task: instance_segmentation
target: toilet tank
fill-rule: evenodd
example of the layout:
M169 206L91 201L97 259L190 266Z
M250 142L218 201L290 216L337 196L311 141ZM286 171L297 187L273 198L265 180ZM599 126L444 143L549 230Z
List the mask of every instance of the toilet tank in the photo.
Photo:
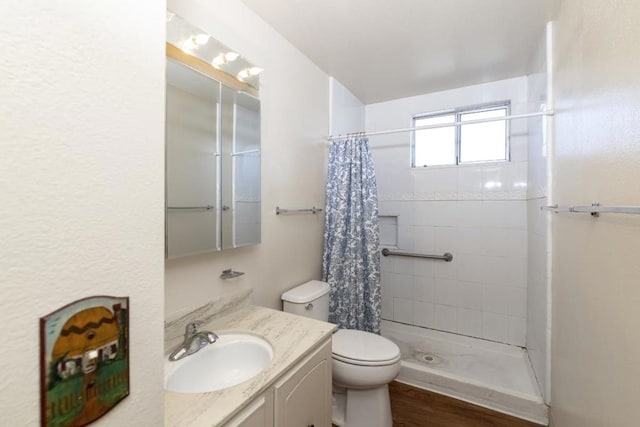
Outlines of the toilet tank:
M283 294L281 298L283 302L283 311L323 321L328 321L329 305L329 292L330 288L327 283L315 280L312 280L289 290Z

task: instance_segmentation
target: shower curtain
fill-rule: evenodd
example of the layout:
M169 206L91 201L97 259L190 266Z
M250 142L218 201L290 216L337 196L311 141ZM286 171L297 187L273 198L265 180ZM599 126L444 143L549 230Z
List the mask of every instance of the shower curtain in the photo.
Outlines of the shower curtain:
M380 262L377 193L374 168L368 145L368 137L349 137L332 142L330 149L327 181L323 263L323 280L330 285L329 321L344 329L355 329L378 333L380 328Z

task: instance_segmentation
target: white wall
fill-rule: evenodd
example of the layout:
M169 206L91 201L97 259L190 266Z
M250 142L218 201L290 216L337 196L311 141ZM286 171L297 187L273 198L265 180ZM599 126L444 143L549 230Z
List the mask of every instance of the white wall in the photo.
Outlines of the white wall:
M551 326L548 321L549 303L547 264L547 219L548 213L540 210L540 207L548 204L547 183L547 146L546 119L537 117L528 119L528 180L527 225L528 258L527 277L527 336L526 342L528 354L542 394L548 404L550 399L549 386L549 377L550 373L548 339ZM542 36L534 59L535 72L527 76L529 108L530 112L540 111L542 105L546 105L547 76L546 71L546 37Z
M329 78L287 41L239 1L207 0L173 0L168 2L168 7L191 23L207 32L224 44L234 49L265 70L261 75L260 95L262 114L262 241L260 245L169 261L166 263L165 290L165 318L171 318L182 312L202 305L215 296L239 287L253 287L255 303L275 308L281 308L280 296L283 291L307 280L319 278L321 268L323 215L275 216L275 207L300 208L324 205L324 194L326 137L329 131ZM247 275L228 281L219 280L219 274L227 268L243 271Z
M334 136L343 135L355 132L364 131L365 125L365 107L363 103L335 78L331 77L329 90L330 96L330 134Z
M403 133L371 137L370 142L377 174L380 214L398 217L398 249L428 253L450 252L455 256L452 263L431 260L388 257L382 258L382 302L383 318L518 345L525 345L526 314L527 245L526 198L527 174L527 122L521 120L511 122L511 162L410 169L410 133ZM366 130L371 131L410 127L415 114L496 101L511 100L512 115L527 112L527 81L525 76L501 81L390 101L366 106Z
M15 426L31 426L40 424L39 349L39 318L78 298L103 294L130 297L130 337L131 395L94 425L162 425L163 284L164 164L164 49L165 5L154 1L116 2L4 2L6 12L0 19L0 48L4 55L0 65L0 121L0 193L3 199L0 220L0 282L3 288L0 321L4 329L0 356L5 368L0 371L1 424Z
M638 258L640 243L640 216L603 214L597 220L587 215L562 213L552 216L553 234L553 336L552 340L551 415L553 425L561 427L629 427L638 425L640 388L640 332L640 265ZM555 85L556 105L553 177L553 203L588 205L595 201L608 205L640 205L640 150L638 141L640 137L640 25L640 9L636 0L563 0L557 17L555 52Z

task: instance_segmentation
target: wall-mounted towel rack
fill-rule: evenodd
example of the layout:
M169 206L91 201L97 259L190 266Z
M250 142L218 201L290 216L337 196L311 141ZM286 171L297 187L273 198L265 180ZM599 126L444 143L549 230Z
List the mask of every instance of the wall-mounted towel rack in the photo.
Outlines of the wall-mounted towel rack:
M190 206L178 207L174 207L170 206L166 208L169 210L210 210L214 209L214 206L208 205L204 206Z
M315 214L320 213L324 210L321 208L316 208L314 205L312 208L302 209L283 209L279 207L276 207L276 215L285 214L303 214L308 213Z
M594 217L599 217L600 213L610 213L633 214L640 214L640 206L600 206L599 202L595 202L590 206L567 206L563 207L556 204L545 206L541 206L541 210L557 213L561 212L582 213L589 213Z
M383 256L400 256L422 258L443 260L450 263L453 259L453 255L447 252L442 255L424 254L404 252L392 251L387 248L383 248L381 252Z

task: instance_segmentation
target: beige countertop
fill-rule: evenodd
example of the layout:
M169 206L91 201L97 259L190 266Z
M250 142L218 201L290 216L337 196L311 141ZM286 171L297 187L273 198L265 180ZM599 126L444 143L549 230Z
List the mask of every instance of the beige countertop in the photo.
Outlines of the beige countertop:
M206 316L206 312L211 312L212 306L191 313L165 325L165 339L167 353L180 343L184 326L187 322L198 318L206 322L200 330L211 330L219 334L227 332L249 332L260 336L267 340L273 348L273 359L268 367L252 379L231 387L215 392L190 394L165 391L164 410L164 427L183 426L220 426L229 420L247 404L257 397L276 381L282 374L292 367L313 349L330 337L336 326L332 324L248 304L248 294L243 296L240 300L224 301L214 308L215 313Z

